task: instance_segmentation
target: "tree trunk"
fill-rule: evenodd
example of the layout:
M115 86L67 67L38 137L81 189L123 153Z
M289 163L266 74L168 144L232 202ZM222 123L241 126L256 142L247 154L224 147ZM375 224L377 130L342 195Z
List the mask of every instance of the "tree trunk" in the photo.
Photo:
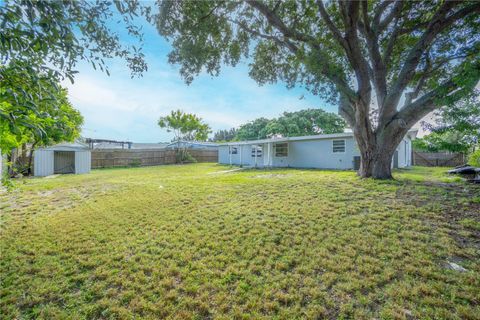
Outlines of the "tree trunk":
M35 147L37 143L37 141L35 141L32 145L29 154L29 158L28 163L27 174L30 175L32 174L32 164L33 154Z
M385 132L381 132L381 134L377 133L375 139L371 141L363 141L364 146L366 147L360 148L361 160L360 168L358 174L363 178L371 177L375 179L392 179L392 161L396 148L403 137L401 135L399 140L397 135L387 134ZM361 139L361 137L356 137L357 139Z
M393 179L391 171L393 154L395 149L389 146L376 146L378 147L371 146L371 152L367 155L361 155L361 163L360 168L358 173L362 178L366 178L371 177L375 179Z

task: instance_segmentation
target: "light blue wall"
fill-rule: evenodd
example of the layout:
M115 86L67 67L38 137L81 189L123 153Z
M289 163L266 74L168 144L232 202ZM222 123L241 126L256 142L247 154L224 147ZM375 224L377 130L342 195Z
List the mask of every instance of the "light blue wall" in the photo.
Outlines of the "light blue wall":
M235 146L237 149L237 154L231 154L231 164L236 165L255 166L255 157L252 157L252 145L241 145ZM229 146L219 146L218 153L219 158L218 162L222 164L230 164ZM264 146L261 158L257 156L257 166L262 168L263 164L263 160L266 148Z
M328 139L304 141L296 141L290 142L289 151L289 163L291 167L310 168L337 169L353 169L353 156L359 154L354 142L353 138L343 138L341 139ZM333 140L345 140L345 153L333 153Z

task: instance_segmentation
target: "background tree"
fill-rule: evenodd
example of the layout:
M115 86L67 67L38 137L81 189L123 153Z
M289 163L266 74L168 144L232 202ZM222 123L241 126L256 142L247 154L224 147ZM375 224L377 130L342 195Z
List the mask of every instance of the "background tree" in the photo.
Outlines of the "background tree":
M160 12L156 20L159 33L172 41L173 48L168 61L181 65L180 72L188 84L203 70L217 76L222 64L236 65L242 57L252 57L249 74L260 84L282 80L290 87L301 85L316 94L338 104L340 113L353 130L361 155L360 175L364 177L391 178L391 161L396 147L411 127L430 112L444 105L450 105L472 91L480 78L480 29L480 1L328 1L237 1L233 2L195 1L160 1Z
M230 128L232 129L223 130L219 130L215 132L213 137L211 140L211 141L216 142L224 142L233 141L236 137L237 133L237 129L235 128Z
M202 119L194 114L186 113L180 110L174 110L168 115L160 118L158 121L159 126L174 134L173 142L177 142L177 156L179 161L182 162L189 159L185 143L181 149L182 141L206 141L211 130L208 124L204 123Z
M269 119L261 117L240 126L237 132L236 139L241 141L248 140L266 139L268 137L267 126L270 121Z
M471 150L473 146L468 138L463 134L459 132L455 131L446 131L442 132L434 132L429 134L424 137L413 140L413 146L414 150L430 152L454 152L467 153Z
M472 152L475 147L480 141L480 102L477 91L473 91L472 94L448 107L442 107L433 114L434 119L433 123L422 122L423 127L431 131L431 133L421 139L414 140L414 147L419 150L423 150L432 152L443 151L458 152L467 153Z
M294 112L284 112L279 118L273 119L268 123L266 129L269 136L279 135L283 137L289 137L311 135L324 134L339 133L344 132L345 126L345 122L338 115L319 109L307 109Z

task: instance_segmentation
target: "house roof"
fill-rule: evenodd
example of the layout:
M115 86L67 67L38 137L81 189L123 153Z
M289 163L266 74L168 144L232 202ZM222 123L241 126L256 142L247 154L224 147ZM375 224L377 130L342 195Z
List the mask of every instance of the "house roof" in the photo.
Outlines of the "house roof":
M117 143L102 142L100 143L95 143L94 145L94 149L163 149L169 144L167 143L128 143L130 144L130 148L126 145L124 145Z
M174 146L178 144L185 144L191 146L200 146L213 147L217 147L219 144L211 142L190 141L185 141L181 140L182 141L176 141L169 144L166 146L169 147Z
M344 132L346 133L325 134L305 136L289 137L277 138L254 140L241 141L222 143L217 144L220 146L230 146L244 145L259 144L268 143L287 142L292 141L315 140L325 139L348 138L353 138L353 132ZM415 137L418 131L419 130L410 130L407 134L411 139Z

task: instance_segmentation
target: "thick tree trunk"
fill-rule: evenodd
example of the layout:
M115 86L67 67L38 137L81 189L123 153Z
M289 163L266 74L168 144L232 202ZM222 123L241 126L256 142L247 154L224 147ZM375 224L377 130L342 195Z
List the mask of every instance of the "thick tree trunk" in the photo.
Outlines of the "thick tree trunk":
M360 168L358 173L362 178L366 178L371 177L377 179L392 179L392 175L391 171L393 154L395 149L390 146L369 146L369 152L361 155L361 163Z
M361 177L366 178L371 177L377 179L392 179L392 161L396 148L403 137L402 133L383 132L378 133L377 131L375 139L371 139L370 141L363 141L363 147L360 147L362 143L358 143L361 155L361 165L358 173ZM361 137L356 136L357 142Z
M29 154L28 164L27 173L28 175L32 175L32 163L33 155L35 147L36 146L38 142L36 140L32 145Z

